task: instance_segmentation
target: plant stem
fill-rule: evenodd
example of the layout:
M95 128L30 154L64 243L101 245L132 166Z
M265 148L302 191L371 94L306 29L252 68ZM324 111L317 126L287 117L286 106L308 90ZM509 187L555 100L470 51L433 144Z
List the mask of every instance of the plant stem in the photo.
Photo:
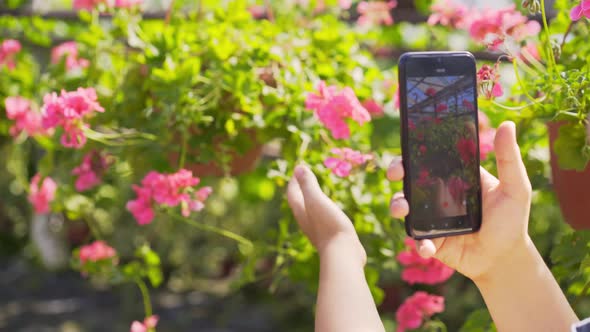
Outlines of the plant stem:
M264 2L265 4L265 8L267 13L268 19L270 22L274 22L275 20L273 11L271 6L271 2L269 0L265 0Z
M567 38L571 32L573 27L577 22L578 21L571 21L567 29L565 34L564 35L563 39L560 45L560 47L562 50L566 42Z
M543 25L545 32L547 43L546 47L547 49L550 62L550 70L551 72L555 69L556 63L555 59L551 45L551 38L546 12L545 4L545 0L541 0L541 5L542 15Z
M183 169L185 164L187 148L187 134L185 133L183 133L181 152L179 163L179 169Z
M152 316L152 310L150 297L148 289L144 281L138 278L139 279L135 279L135 282L139 288L142 295L143 302L144 306L145 316L146 318Z
M534 104L538 103L528 92L521 79L519 71L516 60L515 58L513 61L513 64L515 75L520 87L527 98Z
M172 214L166 214L176 220L186 223L196 228L206 231L212 232L225 237L233 240L248 247L253 247L253 242L240 235L227 230L223 229L213 226L205 224L199 223L193 220Z
M169 7L166 12L164 23L166 25L168 25L170 21L171 17L171 14L174 8L175 2L175 0L171 0Z

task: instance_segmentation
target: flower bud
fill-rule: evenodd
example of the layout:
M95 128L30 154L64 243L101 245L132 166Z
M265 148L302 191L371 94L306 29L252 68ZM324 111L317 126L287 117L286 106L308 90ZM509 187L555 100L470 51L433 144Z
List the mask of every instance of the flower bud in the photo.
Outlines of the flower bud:
M522 3L522 7L526 9L528 9L531 14L537 14L541 12L541 4L539 0L523 0Z
M552 39L550 45L551 43L551 47L553 54L553 55L556 60L560 58L561 56L562 51L561 46L557 41Z

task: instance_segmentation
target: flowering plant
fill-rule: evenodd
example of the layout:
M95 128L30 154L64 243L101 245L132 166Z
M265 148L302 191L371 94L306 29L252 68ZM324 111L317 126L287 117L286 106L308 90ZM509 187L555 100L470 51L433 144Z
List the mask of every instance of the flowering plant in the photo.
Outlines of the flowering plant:
M313 292L317 286L317 258L311 245L299 231L281 195L296 163L304 161L314 169L325 191L350 216L370 258L365 273L389 329L439 329L443 319L452 331L461 326L487 328L490 324L473 286L438 261L419 259L412 240L405 240L403 223L389 217L388 200L402 185L388 183L384 170L393 155L400 155L398 102L395 62L382 56L394 48L447 49L454 37L462 36L468 48L503 53L519 71L514 87L505 81L504 62L482 63L477 77L480 100L480 150L485 167L493 171L493 126L508 118L520 120L527 164L537 188L547 188L546 161L526 152L540 148L536 109L550 119L555 113L574 127L576 140L585 117L585 58L575 52L589 25L574 24L560 54L564 64L553 63L549 40L543 32L537 45L541 25L514 7L484 11L458 5L450 1L415 1L423 14L430 15L427 23L397 22L391 14L404 10L402 1L289 1L279 2L231 1L221 6L214 2L175 1L164 17L156 21L143 15L141 1L72 1L80 21L66 24L49 18L1 16L0 23L4 28L0 46L0 152L9 160L0 170L0 214L16 225L13 236L24 243L35 224L28 224L29 216L59 216L65 242L73 252L72 265L85 277L115 284L136 283L144 300L144 316L129 319L131 331L149 331L171 323L156 316L149 300L149 287L166 287L184 291L195 289L195 275L213 280L228 277L237 286L267 281L272 289L292 289L302 282ZM540 189L533 205L531 231L545 254L555 244L552 235L565 232L562 224L548 222L558 218L552 194ZM477 149L468 127L463 134L429 152L417 150L421 158L438 158L449 150L468 157ZM433 121L416 125L412 134L434 141L449 134L450 126ZM552 34L561 31L573 2L560 0ZM448 174L451 193L460 196L474 179ZM556 91L559 66L569 66L570 74L562 76L575 100ZM437 105L437 112L475 108L468 100L455 105ZM459 293L474 295L444 303L443 297ZM586 14L584 2L573 14ZM465 310L474 311L465 323ZM400 38L414 33L416 38Z

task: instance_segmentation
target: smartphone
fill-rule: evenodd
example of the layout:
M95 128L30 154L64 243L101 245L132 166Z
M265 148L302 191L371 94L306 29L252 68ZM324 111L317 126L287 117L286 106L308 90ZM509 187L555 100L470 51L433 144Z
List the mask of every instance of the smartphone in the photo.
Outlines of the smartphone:
M419 52L403 54L399 62L399 76L403 164L405 169L404 194L410 206L410 212L405 221L407 234L416 239L424 239L472 233L478 231L481 225L481 201L479 137L475 58L468 52Z

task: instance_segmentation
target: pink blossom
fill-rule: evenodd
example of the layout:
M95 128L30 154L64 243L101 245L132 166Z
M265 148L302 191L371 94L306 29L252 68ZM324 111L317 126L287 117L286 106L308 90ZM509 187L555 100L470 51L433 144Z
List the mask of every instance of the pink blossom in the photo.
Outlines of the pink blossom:
M370 114L374 116L383 116L384 112L383 107L374 100L372 99L368 99L363 102L362 105L369 113Z
M477 147L474 140L472 139L464 138L460 138L462 139L459 139L456 145L462 160L465 164L468 164L473 162L476 155Z
M428 25L434 25L438 24L455 28L464 28L467 23L466 21L468 17L468 11L467 7L452 0L437 0L431 7L432 13L428 20Z
M468 183L459 177L454 176L450 178L449 178L447 182L450 194L454 201L459 202L463 201L464 196L465 198L465 193L470 187L469 183Z
M583 17L590 18L590 0L583 0L581 3L572 8L571 12L570 13L570 17L572 21L577 21L581 19Z
M369 2L365 1L361 1L357 6L357 10L360 15L357 22L360 25L389 25L393 24L393 19L391 15L390 11L397 6L397 0L392 0L390 1L373 1Z
M338 4L341 9L344 10L349 10L352 5L352 0L338 0Z
M416 182L417 185L420 186L427 186L431 184L432 182L432 180L430 176L430 172L427 169L423 168L418 172L419 176Z
M306 108L315 111L319 119L331 132L335 139L345 139L350 137L350 129L345 120L351 119L361 125L366 122L370 121L371 117L369 113L362 105L351 88L347 87L339 91L335 86L326 86L322 80L318 85L318 93L309 93L306 99Z
M143 0L115 0L115 7L118 8L131 8L136 6L140 6L143 4Z
M77 175L78 177L75 183L76 190L80 192L88 190L96 186L102 182L101 178L103 174L109 166L109 161L106 155L96 151L92 151L84 156L83 159L82 164L72 170L72 175Z
M480 158L481 160L485 160L487 158L488 154L494 151L494 142L496 131L495 129L487 129L489 130L481 131L479 132L480 150Z
M404 267L404 271L402 273L402 279L410 284L414 284L418 283L432 285L444 282L450 278L454 272L454 270L448 267L438 260L434 258L422 258L416 249L415 241L410 238L406 238L404 241L408 249L398 254L397 259Z
M444 312L444 297L432 295L422 291L418 291L404 301L404 302L398 309L396 313L396 320L398 325L396 331L399 332L403 332L409 329L416 329L420 327L425 319L430 318L433 314Z
M79 68L84 68L88 67L89 63L88 59L78 58L78 47L76 42L71 41L69 42L65 42L53 48L51 52L51 63L56 64L60 63L61 59L65 58L65 66L67 71Z
M415 130L416 128L416 126L413 120L409 119L411 120L408 120L408 129L411 130Z
M503 95L503 88L499 81L500 77L498 70L498 63L493 67L487 65L483 65L477 73L477 79L479 94L489 99L491 99L495 97L499 97Z
M115 249L106 244L104 241L96 241L92 243L81 247L79 253L79 258L82 265L89 261L94 262L107 259L111 259L117 255Z
M48 94L44 96L44 104L42 108L42 124L45 129L60 127L64 130L61 138L61 142L65 147L74 148L80 148L84 146L86 142L86 137L83 130L90 126L83 121L95 112L104 112L104 110L97 101L97 96L94 88L78 88L78 90L69 92L62 90L60 97L55 93Z
M477 42L486 45L492 50L496 50L508 39L519 42L527 38L538 34L541 28L539 23L535 21L529 21L528 18L517 11L515 5L512 5L503 9L493 10L488 9L474 14L470 23L469 32L472 38Z
M257 5L256 4L249 6L247 9L251 16L255 19L261 19L265 17L266 15L266 7L263 5Z
M431 97L435 96L437 92L435 88L431 87L429 87L425 92L426 95Z
M462 103L464 108L469 111L471 111L475 110L474 104L470 101L466 99L464 99Z
M183 216L188 217L191 211L200 211L204 206L204 202L212 192L211 187L204 187L196 191L194 187L200 183L200 179L193 176L191 171L181 169L177 173L169 174L165 174L152 171L147 174L142 181L140 186L132 186L137 195L137 199L127 202L127 209L134 215L139 225L150 224L154 217L154 206L159 205L173 207L180 205Z
M135 321L131 324L130 332L147 332L155 328L158 322L159 318L157 315L153 315L146 318L145 318L143 322Z
M444 112L448 110L448 108L447 104L443 103L442 103L438 105L437 106L435 110L436 113L440 113Z
M344 148L340 149L336 148L331 151L331 153L337 156L328 158L324 161L324 165L333 172L336 176L343 177L348 177L354 167L362 165L368 161L373 159L373 156L369 154L364 154L358 151L348 148Z
M50 208L49 204L54 200L57 187L57 185L54 180L49 177L45 177L40 185L41 178L41 174L36 174L32 179L30 185L30 190L28 198L29 201L32 205L36 213L40 214L44 214L50 212Z
M17 40L12 39L8 39L3 41L0 45L0 66L5 66L11 70L16 67L16 63L15 58L16 54L20 52L21 48L21 43Z
M113 7L115 1L111 0L73 0L73 8L77 10L92 10L96 7L101 4L105 4L106 7Z
M47 131L43 127L41 123L41 114L31 109L31 103L28 99L18 96L14 97L8 97L5 99L6 113L8 119L16 121L15 123L10 129L11 136L15 137L24 132L29 136L42 135L48 135Z
M521 50L518 56L522 60L526 63L532 62L528 59L532 57L532 58L538 61L541 59L538 45L532 42L528 42Z

